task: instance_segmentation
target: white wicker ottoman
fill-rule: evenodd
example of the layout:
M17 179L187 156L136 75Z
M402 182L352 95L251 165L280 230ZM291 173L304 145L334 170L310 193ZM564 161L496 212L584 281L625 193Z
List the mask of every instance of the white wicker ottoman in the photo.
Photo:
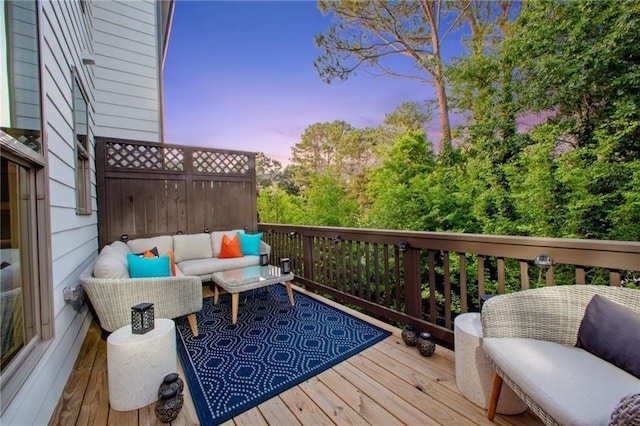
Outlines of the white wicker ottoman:
M466 313L457 316L454 322L455 366L457 387L464 396L477 405L486 409L490 398L492 381L494 372L490 366L487 358L481 346L482 328L480 313ZM497 413L512 415L519 414L525 411L528 407L512 390L505 386L501 394L497 409Z

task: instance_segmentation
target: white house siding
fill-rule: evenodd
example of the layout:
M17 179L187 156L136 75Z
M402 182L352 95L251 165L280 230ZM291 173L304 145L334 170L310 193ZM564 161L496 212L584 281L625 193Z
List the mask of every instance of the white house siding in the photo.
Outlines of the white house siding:
M90 108L94 98L94 71L81 63L81 52L91 47L91 9L89 2L83 14L80 1L42 1L37 4L41 8L40 15L42 77L44 130L46 137L46 158L49 168L49 180L52 276L48 285L53 288L54 328L54 338L50 340L46 351L24 384L0 418L0 425L40 425L48 422L63 391L82 344L91 319L86 304L76 308L63 300L63 287L77 285L80 272L90 263L97 253L97 223L95 173L92 179L93 211L92 215L76 215L75 177L75 153L73 127L72 92L73 83L71 67L75 66L89 102L89 121L92 129L95 115ZM93 159L94 150L92 145L91 154Z
M157 25L157 4L153 1L134 0L132 1L98 1L93 3L94 17L95 81L96 97L95 108L96 134L100 136L156 142L161 142L160 89L159 85L160 67Z

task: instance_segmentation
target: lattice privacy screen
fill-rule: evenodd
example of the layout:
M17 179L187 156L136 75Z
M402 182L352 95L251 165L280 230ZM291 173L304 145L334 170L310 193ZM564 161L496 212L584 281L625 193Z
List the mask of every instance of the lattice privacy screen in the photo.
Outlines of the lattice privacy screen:
M185 171L185 150L178 147L171 147L155 144L151 145L131 144L119 141L108 141L106 145L106 163L108 167L114 168ZM240 153L220 152L192 149L192 163L194 171L201 173L224 174L241 174L245 175L251 172L249 155Z

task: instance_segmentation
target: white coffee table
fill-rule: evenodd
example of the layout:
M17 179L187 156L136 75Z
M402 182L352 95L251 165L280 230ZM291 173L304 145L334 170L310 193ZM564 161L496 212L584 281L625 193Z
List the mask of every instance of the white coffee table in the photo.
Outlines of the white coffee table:
M242 292L267 286L278 283L285 283L290 303L295 307L295 303L291 285L291 281L294 277L294 273L285 274L281 274L280 268L272 265L260 266L256 265L247 267L217 272L212 275L212 279L215 284L214 289L214 304L218 303L220 293L226 292L231 294L232 298L232 324L236 324L239 301L239 294Z

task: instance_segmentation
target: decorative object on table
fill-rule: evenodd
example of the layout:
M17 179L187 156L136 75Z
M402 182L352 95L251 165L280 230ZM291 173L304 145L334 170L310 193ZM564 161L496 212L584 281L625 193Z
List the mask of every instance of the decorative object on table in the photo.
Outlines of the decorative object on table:
M154 329L154 304L145 302L134 306L131 309L131 325L133 334L144 334Z
M286 287L280 284L272 284L267 291L250 291L246 293L241 320L234 326L229 326L231 293L220 294L220 304L214 305L212 298L203 299L203 309L197 313L201 334L196 338L192 337L187 319L183 317L176 319L177 343L185 377L185 385L189 388L201 425L220 424L282 392L332 367L389 336L390 332L373 325L300 292L295 292L296 305L291 307Z
M281 264L281 273L283 274L287 274L291 273L290 259L288 258L281 258L280 262Z
M260 264L261 266L265 266L268 265L268 254L264 253L261 253L260 256Z
M421 332L418 337L417 346L419 351L421 355L427 357L432 356L435 351L435 345L429 332Z
M183 395L174 388L167 388L162 393L159 400L156 402L155 411L157 416L163 423L168 423L174 420L178 415L183 405L184 399Z
M411 324L407 324L402 331L402 338L405 344L409 346L416 346L418 339L418 332L415 327Z
M170 389L175 389L178 393L182 393L184 388L184 383L177 373L170 373L164 377L163 381L160 386L158 392L158 398L160 398L165 390Z

